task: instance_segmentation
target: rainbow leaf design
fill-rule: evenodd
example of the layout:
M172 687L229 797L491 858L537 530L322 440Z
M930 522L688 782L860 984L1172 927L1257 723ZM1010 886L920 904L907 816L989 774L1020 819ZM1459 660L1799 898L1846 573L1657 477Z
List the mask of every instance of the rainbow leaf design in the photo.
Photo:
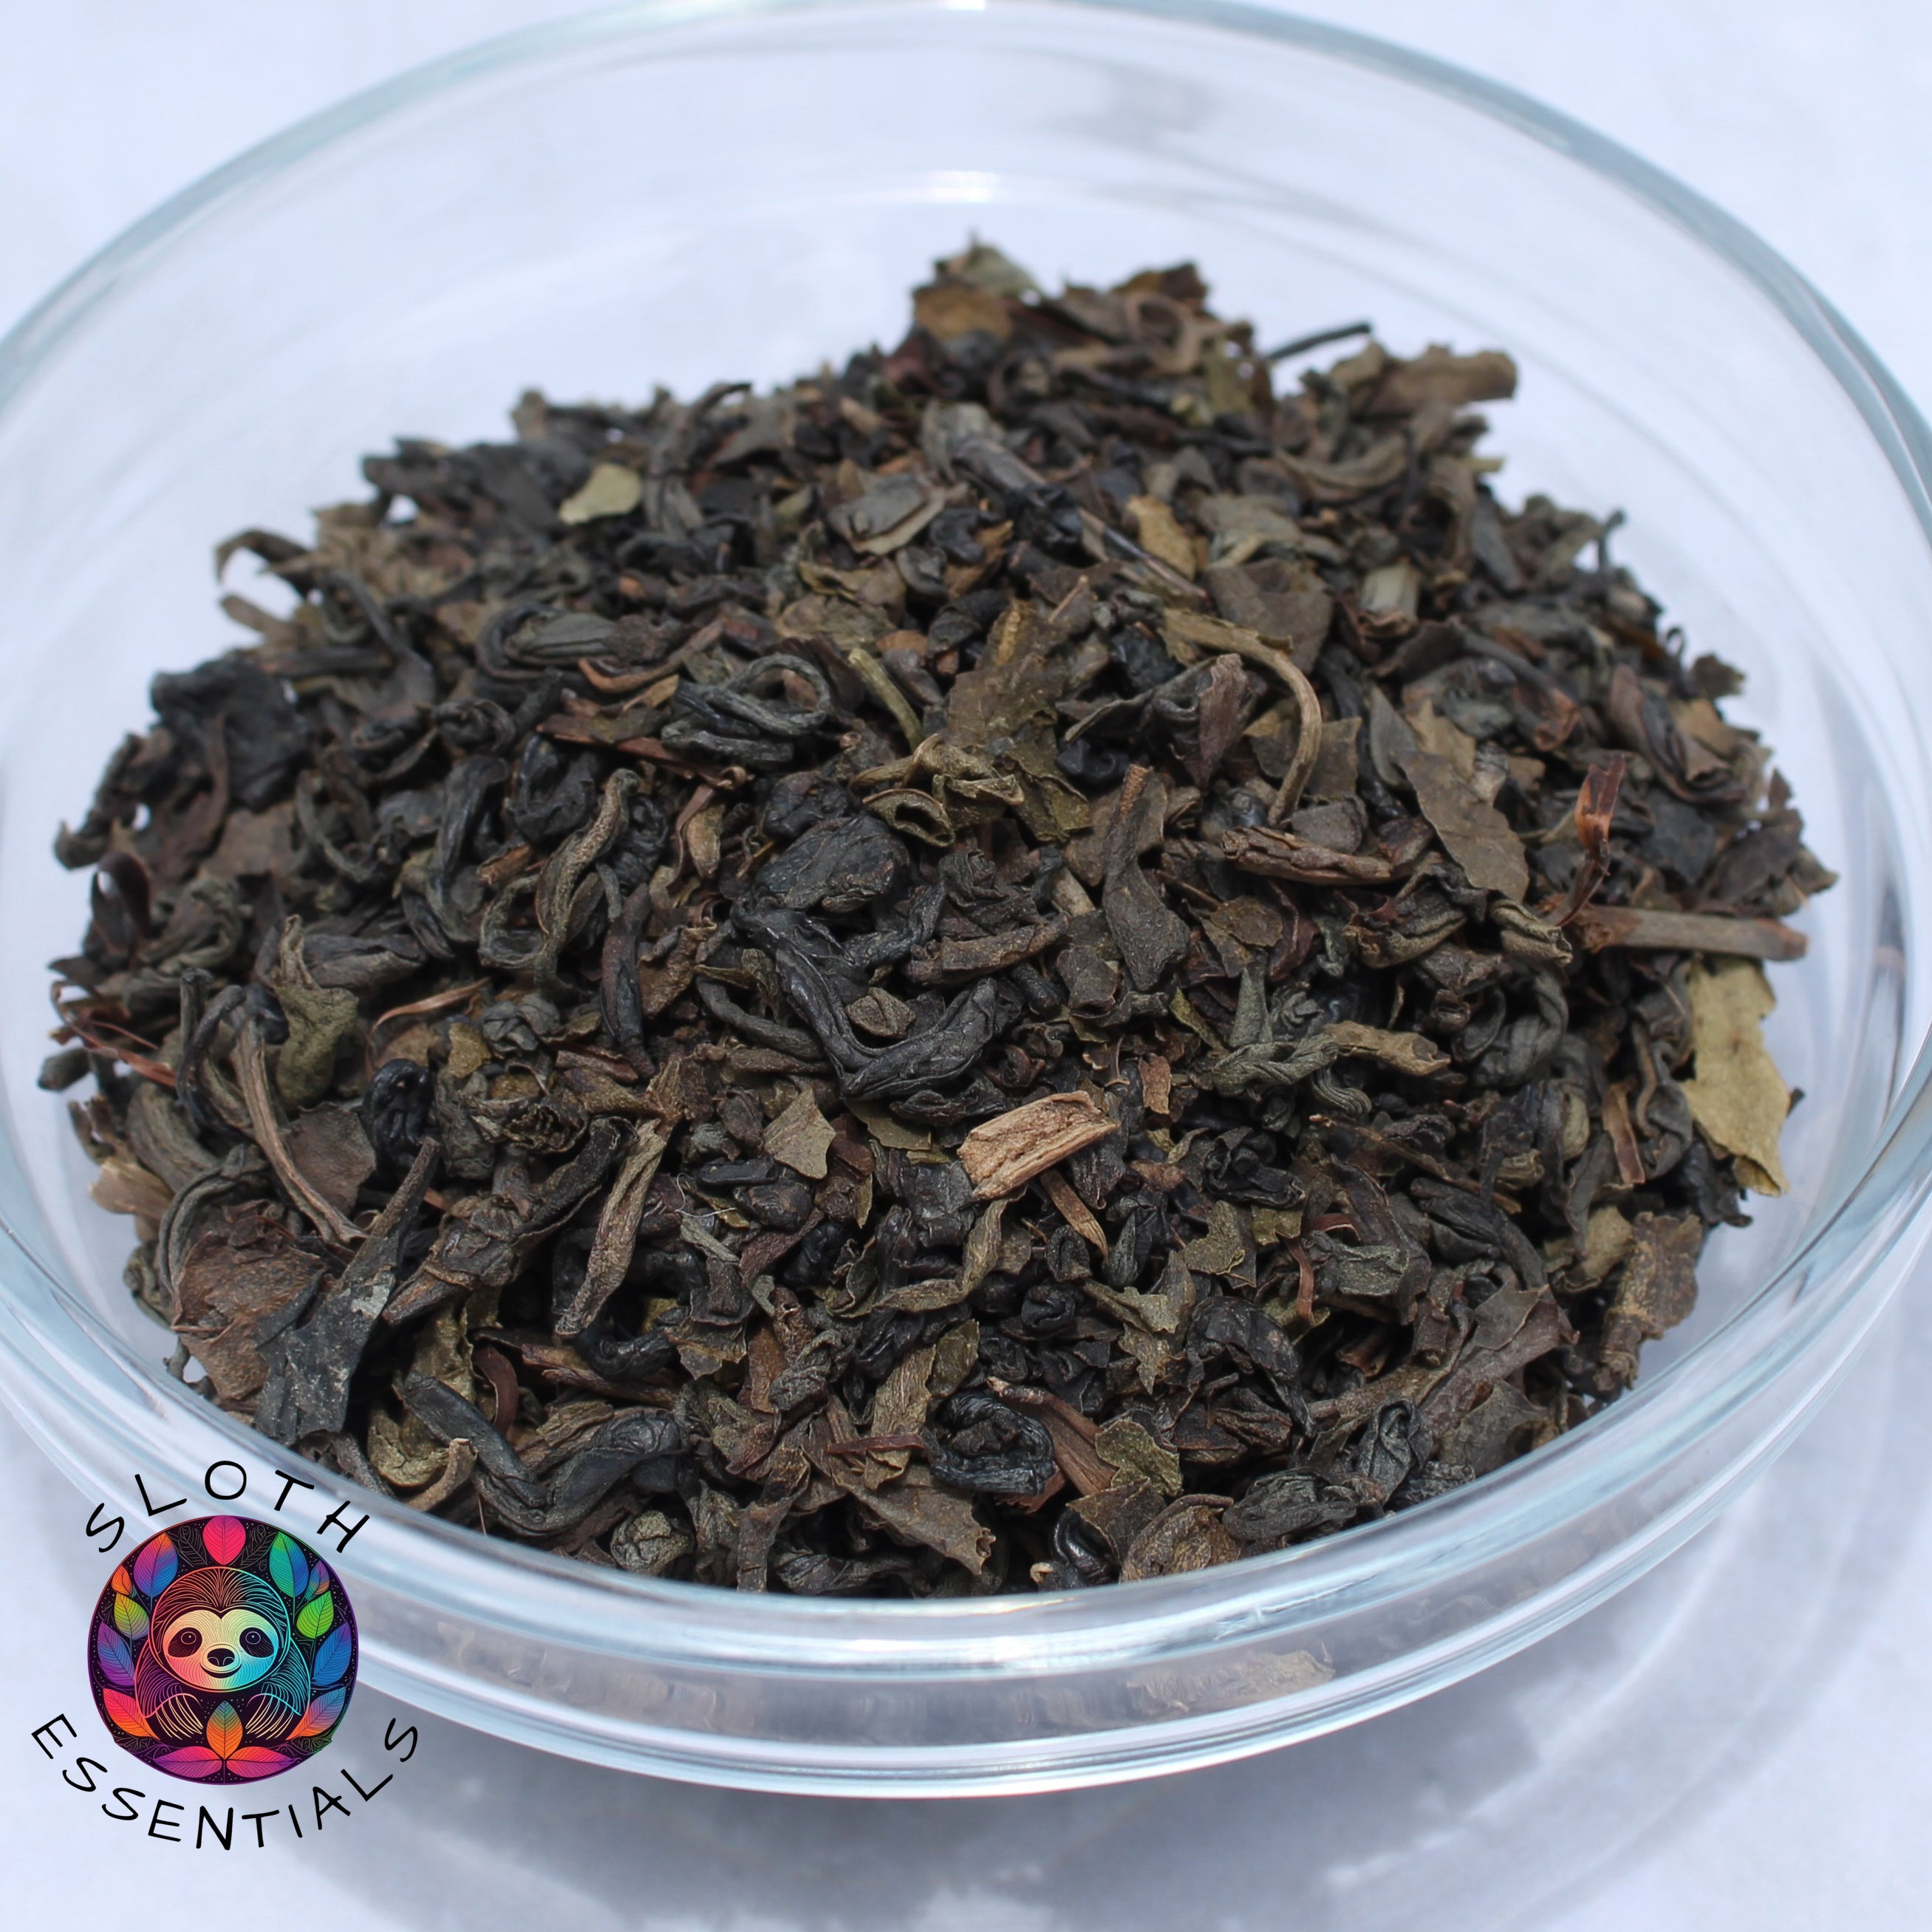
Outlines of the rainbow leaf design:
M121 1635L133 1642L146 1636L150 1621L148 1612L134 1598L116 1594L112 1608L113 1623Z
M135 1587L126 1564L116 1568L110 1581L110 1588L118 1594L125 1595L134 1594Z
M204 1745L194 1745L171 1752L154 1760L158 1767L184 1778L204 1779L222 1769L224 1760Z
M131 1688L135 1680L131 1650L128 1641L112 1625L104 1622L97 1628L97 1654L103 1675L123 1688Z
M269 1552L268 1565L271 1578L281 1593L293 1600L302 1595L308 1579L309 1562L299 1546L286 1534L278 1532L275 1535Z
M104 1706L112 1723L118 1730L134 1736L152 1737L154 1735L134 1700L112 1688L104 1688L101 1694Z
M332 1597L324 1595L312 1598L302 1605L295 1618L296 1629L302 1636L312 1640L321 1638L328 1631L334 1621Z
M290 1740L326 1732L338 1720L348 1696L346 1688L320 1693L313 1698L296 1726L287 1734Z
M322 1594L330 1588L330 1576L325 1564L317 1559L314 1562L306 1594L311 1598Z
M321 1644L315 1654L311 1667L311 1680L316 1686L327 1686L336 1683L346 1672L350 1660L353 1639L346 1625L336 1628Z
M208 1718L205 1731L208 1744L218 1756L225 1760L231 1757L242 1743L243 1730L242 1720L232 1705L224 1700Z
M209 1520L202 1528L202 1541L210 1556L218 1564L231 1564L242 1552L247 1538L244 1526L235 1518L224 1516Z
M250 1744L237 1750L226 1761L227 1769L238 1778L252 1779L271 1775L288 1767L296 1761L292 1757L262 1746Z
M172 1582L179 1568L178 1558L170 1538L164 1532L152 1538L135 1556L132 1566L134 1582L143 1595L152 1601ZM120 1590L120 1576L117 1572L116 1588Z

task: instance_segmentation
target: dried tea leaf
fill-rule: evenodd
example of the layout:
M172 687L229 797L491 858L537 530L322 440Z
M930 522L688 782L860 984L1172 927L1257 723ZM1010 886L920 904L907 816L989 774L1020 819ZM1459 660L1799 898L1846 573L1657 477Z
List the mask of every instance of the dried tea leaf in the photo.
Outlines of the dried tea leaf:
M886 1107L850 1099L851 1110L867 1129L871 1138L881 1147L916 1153L934 1153L936 1145L930 1130L909 1126L897 1119Z
M830 1454L814 1464L832 1483L855 1495L864 1512L901 1539L932 1548L976 1576L982 1573L994 1548L993 1532L979 1521L969 1498L939 1486L924 1466L915 1462L902 1478L874 1492L866 1490L860 1470L841 1466L848 1460Z
M714 1108L715 1084L706 1066L694 1054L670 1054L644 1090L640 1102L641 1110L657 1114L668 1126L684 1120L707 1118Z
M1342 1054L1356 1054L1372 1058L1390 1069L1418 1078L1426 1078L1446 1071L1450 1058L1437 1044L1420 1034L1376 1028L1352 1022L1340 1022L1323 1030L1322 1040Z
M1173 1449L1160 1442L1139 1420L1123 1415L1102 1425L1095 1433L1094 1446L1102 1460L1116 1472L1115 1482L1130 1483L1144 1480L1152 1484L1163 1496L1171 1498L1181 1492L1182 1476L1180 1458Z
M1172 1070L1171 1064L1164 1058L1154 1054L1141 1062L1144 1096L1148 1112L1165 1116L1172 1112Z
M1478 1475L1486 1474L1554 1436L1556 1426L1549 1414L1508 1383L1501 1383L1458 1424L1438 1445L1438 1454L1443 1462L1468 1468Z
M1170 910L1149 874L1138 864L1126 863L1108 878L1102 903L1108 927L1136 991L1145 992L1158 987L1186 953L1189 931L1184 922Z
M619 1526L610 1536L609 1549L618 1566L634 1574L656 1576L673 1574L695 1549L694 1540L689 1532L662 1510L650 1509L638 1512Z
M1762 1040L1762 1022L1776 1003L1761 968L1754 961L1732 958L1709 968L1694 965L1688 976L1695 1074L1682 1084L1694 1120L1718 1151L1736 1158L1740 1180L1757 1192L1780 1195L1788 1186L1779 1154L1781 1130L1790 1107L1790 1094Z
M975 238L963 250L934 265L941 274L993 290L1000 295L1016 298L1040 292L1038 286L1028 272L993 244Z
M1418 357L1405 362L1391 358L1388 373L1380 380L1375 392L1374 407L1384 412L1412 411L1432 403L1460 408L1475 402L1506 399L1514 395L1518 374L1514 358L1502 352L1492 350L1459 356L1442 344L1432 344Z
M1131 498L1127 506L1138 542L1146 551L1191 580L1196 573L1197 562L1192 541L1185 532L1167 505L1157 498L1144 495Z
M935 1361L935 1350L930 1347L913 1350L899 1360L874 1395L872 1427L874 1435L895 1435L916 1432L924 1426L931 1403L930 1380Z
M1605 1280L1624 1260L1629 1252L1632 1238L1630 1223L1618 1208L1606 1207L1592 1210L1587 1222L1583 1250L1575 1270L1580 1280L1592 1285Z
M1018 738L1036 721L1048 718L1066 687L1070 668L1064 658L1052 651L1052 639L1036 609L1028 602L1012 603L993 626L977 667L954 679L948 706L946 740L957 750L979 751L1000 738ZM909 742L922 742L922 731L909 739Z
M323 1270L320 1258L296 1245L283 1225L256 1208L235 1214L199 1237L176 1274L176 1328L207 1372L218 1401L228 1408L245 1404L259 1392L268 1370L260 1348L275 1331L277 1318L301 1305Z
M1360 780L1358 744L1362 720L1352 718L1323 723L1320 746L1310 770L1301 796L1304 800L1315 803L1352 799L1358 795ZM1279 778L1285 774L1270 771L1269 776Z
M157 1225L167 1210L173 1195L166 1184L130 1157L117 1154L107 1156L100 1163L100 1172L88 1188L89 1197L106 1211L134 1216Z
M1012 332L1005 302L994 290L969 280L949 280L929 284L914 292L914 321L944 344L977 332L1003 340Z
M946 1330L935 1346L932 1370L928 1381L930 1400L936 1404L952 1394L971 1374L978 1361L980 1340L979 1324L970 1320Z
M674 1130L656 1121L644 1120L632 1128L630 1144L602 1204L579 1292L554 1318L560 1336L574 1337L593 1322L622 1282L631 1266L651 1184L670 1145Z
M600 519L628 514L638 508L644 494L643 480L636 471L620 464L605 462L595 465L584 484L557 508L558 519L566 526L581 525Z
M1227 1502L1222 1498L1188 1495L1170 1504L1136 1536L1120 1564L1121 1580L1128 1581L1187 1573L1232 1560L1240 1553L1233 1539L1222 1527L1220 1516Z
M829 1172L828 1156L836 1138L834 1130L824 1119L810 1086L802 1087L796 1097L765 1129L762 1144L766 1154L809 1179L824 1180Z
M902 1038L911 1030L916 1018L914 1009L883 988L874 987L844 1008L848 1016L856 1027L877 1038L891 1041Z
M1628 1385L1635 1379L1641 1342L1658 1338L1689 1314L1696 1294L1695 1264L1702 1240L1702 1228L1696 1215L1661 1216L1647 1213L1638 1215L1632 1225L1630 1250L1605 1317L1600 1356L1605 1389Z
M320 986L305 957L301 918L292 917L285 922L280 939L276 966L268 979L286 1026L286 1037L274 1052L274 1088L284 1106L293 1110L310 1106L328 1090L338 1050L355 1033L359 1017L356 995L345 988Z
M1400 758L1401 769L1414 788L1419 808L1474 886L1520 902L1528 891L1529 873L1524 843L1500 810L1482 798L1459 771L1453 758L1419 748Z
M1099 1532L1118 1564L1143 1532L1158 1517L1164 1505L1163 1493L1150 1482L1120 1481L1082 1497L1070 1505L1070 1512Z
M1178 1252L1170 1251L1159 1286L1154 1291L1115 1290L1090 1280L1084 1286L1087 1296L1121 1323L1118 1345L1134 1364L1139 1385L1150 1395L1155 1394L1181 1359L1181 1349L1197 1298L1193 1276Z
M935 1360L935 1349L928 1347L911 1351L896 1365L874 1394L871 1424L872 1436L880 1439L916 1436L924 1426L932 1402L930 1382ZM904 1475L910 1465L911 1450L904 1447L890 1449L874 1448L867 1451L865 1478L872 1490Z
M352 1210L360 1189L376 1171L376 1160L357 1107L333 1102L308 1108L291 1123L286 1138L290 1158L322 1197L346 1214Z
M1000 1264L1004 1242L1004 1220L1011 1202L1010 1196L1002 1196L992 1198L976 1218L964 1245L962 1279L964 1294L970 1294L976 1291L992 1271Z
M1448 761L1466 784L1472 784L1475 777L1478 741L1450 719L1438 714L1432 705L1425 698L1404 713L1420 750Z
M1217 1200L1208 1203L1208 1233L1184 1245L1181 1252L1188 1268L1196 1273L1231 1278L1252 1279L1253 1246L1240 1209L1228 1202Z
M906 1282L881 1292L874 1306L880 1310L897 1312L926 1314L958 1306L966 1300L969 1292L963 1276L940 1276Z

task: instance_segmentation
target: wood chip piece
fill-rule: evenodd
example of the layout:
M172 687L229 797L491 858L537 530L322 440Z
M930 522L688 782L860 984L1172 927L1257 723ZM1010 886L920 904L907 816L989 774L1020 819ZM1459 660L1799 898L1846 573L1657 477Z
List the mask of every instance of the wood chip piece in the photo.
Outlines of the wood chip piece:
M1012 1193L1046 1169L1114 1131L1114 1124L1090 1096L1078 1091L1047 1096L974 1127L961 1144L958 1156L973 1182L974 1193L982 1200Z
M1770 961L1790 961L1804 957L1808 944L1804 935L1774 920L1592 904L1576 915L1570 929L1590 952L1612 946L1701 952Z

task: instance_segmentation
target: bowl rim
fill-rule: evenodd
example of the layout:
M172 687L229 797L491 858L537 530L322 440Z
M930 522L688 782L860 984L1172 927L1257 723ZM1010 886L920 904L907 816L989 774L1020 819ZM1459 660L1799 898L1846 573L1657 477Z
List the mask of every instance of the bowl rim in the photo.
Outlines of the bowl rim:
M1916 1219L1932 1187L1932 1050L1922 1041L1873 1140L1871 1157L1814 1211L1804 1238L1736 1312L1683 1356L1578 1429L1463 1490L1340 1536L1186 1575L1100 1589L912 1602L755 1595L606 1570L520 1544L490 1541L344 1482L356 1503L396 1534L398 1561L363 1564L370 1582L419 1601L608 1652L747 1671L912 1673L957 1678L1170 1657L1300 1613L1360 1609L1507 1552L1692 1444L1796 1363L1846 1310ZM82 262L0 337L0 421L94 310L136 285L143 271L206 220L340 142L474 84L678 28L753 19L956 12L1119 14L1274 43L1375 74L1473 111L1576 163L1719 256L1770 302L1851 401L1932 545L1932 431L1874 350L1804 276L1737 218L1628 148L1513 88L1374 36L1234 0L635 0L484 39L354 93L245 149L164 201ZM136 1356L0 1215L6 1258L23 1262L52 1289L61 1335L28 1316L33 1339L56 1352L76 1329L146 1396L179 1409L176 1419L261 1454L268 1440L202 1402ZM1650 1537L1661 1555L1702 1519L1695 1510ZM507 1570L518 1570L528 1594L513 1609L501 1592ZM1784 1318L1767 1337L1746 1336L1781 1301ZM1802 1405L1774 1432L1774 1448L1796 1428ZM614 1625L609 1613L620 1602L639 1612ZM1636 1572L1626 1565L1590 1601Z

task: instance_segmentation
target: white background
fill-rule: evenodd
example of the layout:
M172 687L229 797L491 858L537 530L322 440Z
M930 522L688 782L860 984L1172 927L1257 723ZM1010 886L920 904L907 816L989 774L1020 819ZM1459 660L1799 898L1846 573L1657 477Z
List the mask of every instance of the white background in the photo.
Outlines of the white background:
M712 1792L588 1771L425 1721L418 1754L365 1810L286 1849L196 1855L106 1820L28 1740L79 1681L68 1663L101 1567L80 1532L86 1507L0 1416L0 1915L9 1925L164 1932L234 1916L342 1932L369 1927L802 1932L1166 1932L1166 1928L1896 1928L1932 1923L1932 1670L1924 1644L1932 1571L1925 1496L1932 1446L1932 1343L1918 1294L1893 1311L1847 1383L1773 1473L1713 1531L1636 1588L1522 1658L1400 1714L1312 1745L1187 1778L1066 1797L933 1805L794 1801ZM1810 275L1864 332L1923 406L1932 404L1932 8L1902 0L1360 0L1305 10L1418 46L1535 94L1630 145L1737 213ZM476 38L574 10L520 0L0 0L0 326L124 224L210 166L339 95ZM364 1692L334 1752L371 1784L389 1705Z

